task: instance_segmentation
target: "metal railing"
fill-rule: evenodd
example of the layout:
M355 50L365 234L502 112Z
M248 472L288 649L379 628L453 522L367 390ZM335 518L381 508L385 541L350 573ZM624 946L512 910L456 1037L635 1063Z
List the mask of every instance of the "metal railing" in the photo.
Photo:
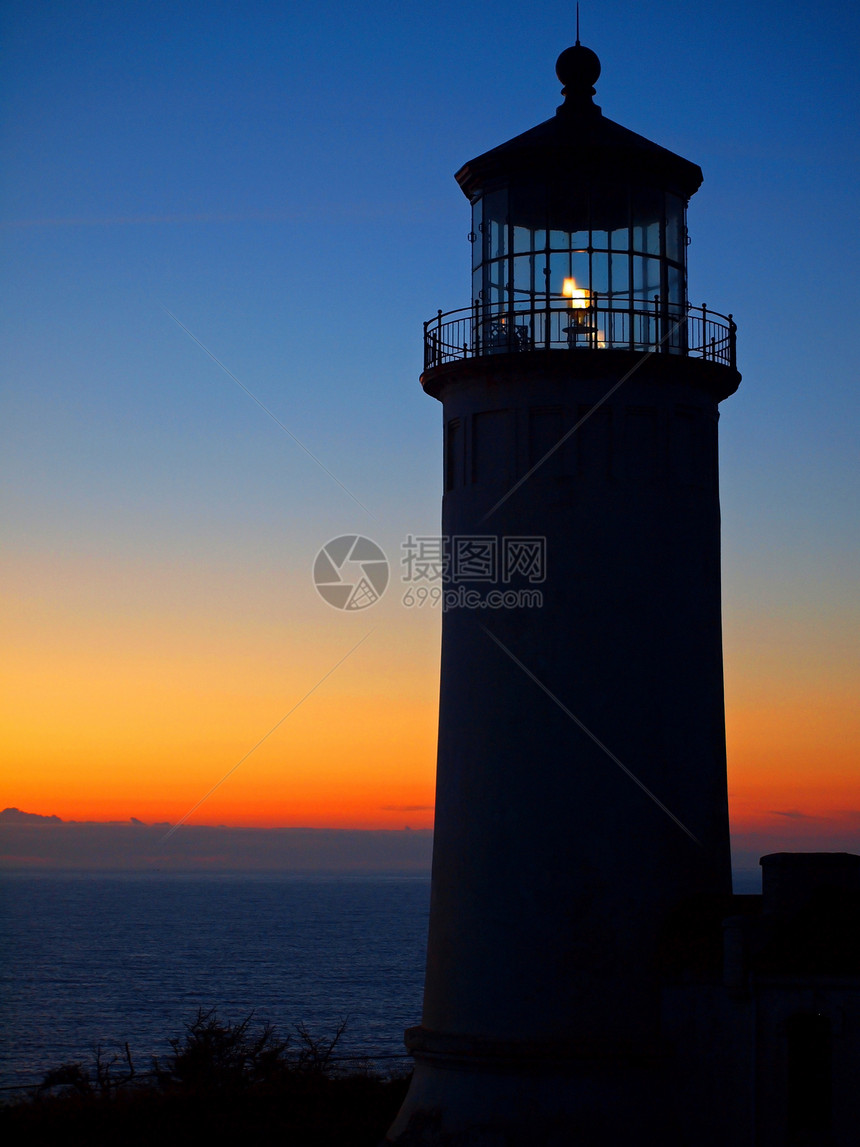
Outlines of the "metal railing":
M572 306L569 296L551 296L541 302L532 298L511 303L486 305L476 302L473 307L442 313L424 324L425 351L424 370L465 359L502 353L519 353L545 349L618 349L688 356L706 360L736 369L736 326L730 313L727 317L707 308L670 304L656 296L649 300L620 300L592 293L586 305Z

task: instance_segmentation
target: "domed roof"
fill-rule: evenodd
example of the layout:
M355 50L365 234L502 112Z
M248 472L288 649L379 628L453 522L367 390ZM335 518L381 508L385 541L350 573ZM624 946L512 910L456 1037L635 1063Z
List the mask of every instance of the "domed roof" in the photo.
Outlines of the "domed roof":
M455 179L470 199L489 183L539 179L554 176L573 178L632 181L669 190L688 198L697 191L704 179L699 166L603 116L599 107L593 103L594 84L600 74L600 62L595 52L577 43L559 55L555 71L564 85L565 101L558 109L555 117L469 161L456 174Z

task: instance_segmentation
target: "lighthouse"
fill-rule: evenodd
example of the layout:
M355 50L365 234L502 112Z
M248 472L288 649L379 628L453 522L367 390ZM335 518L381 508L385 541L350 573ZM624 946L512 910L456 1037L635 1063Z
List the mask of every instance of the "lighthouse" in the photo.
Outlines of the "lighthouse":
M455 177L471 205L472 290L469 306L439 314L425 325L424 391L442 405L444 429L443 533L449 550L442 639L436 818L423 1022L405 1035L416 1065L412 1086L387 1141L396 1144L463 1144L498 1147L673 1142L661 1008L661 944L667 920L692 901L731 895L721 636L717 407L738 388L733 318L687 302L687 205L703 180L700 167L606 118L594 101L600 60L577 41L556 62L565 100L549 120L464 164Z

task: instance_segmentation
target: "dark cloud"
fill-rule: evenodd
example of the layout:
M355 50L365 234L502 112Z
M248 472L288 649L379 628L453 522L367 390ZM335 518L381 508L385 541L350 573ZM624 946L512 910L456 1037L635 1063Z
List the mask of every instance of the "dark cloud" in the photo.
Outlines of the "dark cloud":
M8 807L0 811L0 824L29 823L29 824L42 823L53 823L58 824L63 823L60 818L55 815L45 816L40 814L25 812L13 807Z
M784 817L792 819L798 819L814 821L829 820L832 818L811 815L795 809L796 810L769 810L770 814Z

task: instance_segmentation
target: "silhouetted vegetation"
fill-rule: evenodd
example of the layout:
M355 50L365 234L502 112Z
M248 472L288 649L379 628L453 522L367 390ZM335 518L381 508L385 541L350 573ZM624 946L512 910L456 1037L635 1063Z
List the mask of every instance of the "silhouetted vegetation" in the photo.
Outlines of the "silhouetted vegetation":
M334 1054L347 1025L344 1020L330 1038L315 1038L302 1023L289 1035L280 1035L270 1023L254 1027L252 1015L233 1025L220 1020L215 1010L200 1010L181 1036L168 1040L171 1052L145 1073L137 1073L128 1044L110 1050L101 1045L94 1049L91 1070L78 1061L49 1070L32 1098L7 1102L0 1110L0 1133L5 1144L94 1146L118 1143L136 1147L157 1143L162 1147L201 1141L207 1145L263 1141L269 1137L287 1147L376 1147L396 1114L408 1084L407 1076L385 1077L360 1062L345 1070Z

